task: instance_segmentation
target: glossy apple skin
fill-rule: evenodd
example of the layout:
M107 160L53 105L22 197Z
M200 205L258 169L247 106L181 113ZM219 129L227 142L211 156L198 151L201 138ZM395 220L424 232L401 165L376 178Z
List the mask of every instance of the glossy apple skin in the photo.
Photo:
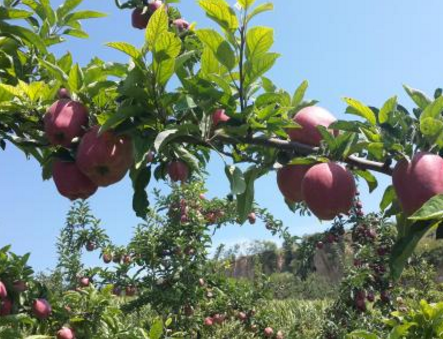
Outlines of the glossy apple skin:
M307 172L311 167L311 165L287 165L278 170L277 175L277 183L280 191L287 201L297 203L303 201L302 190L302 182L304 177Z
M181 181L183 182L187 180L189 176L189 169L186 163L185 163L181 161L172 161L168 166L167 170L168 174L172 181L176 182Z
M82 136L88 123L88 110L82 103L70 100L71 99L60 99L53 104L48 110L44 117L44 128L46 136L51 144L55 146L58 145L65 147L70 147L72 144L72 139Z
M97 191L98 187L86 176L82 173L74 162L66 162L59 160L55 160L53 164L53 179L57 189L61 195L71 200L82 199L86 199L93 195Z
M213 318L212 317L208 317L204 319L204 322L205 326L212 326L214 322Z
M32 306L32 310L35 316L39 319L45 319L49 317L49 316L52 312L52 308L48 301L44 299L36 299L33 304Z
M213 126L217 128L218 124L226 122L230 120L230 118L229 116L225 114L225 110L223 109L217 109L212 115Z
M407 215L411 215L419 209L431 198L436 195L443 193L443 159L439 156L434 154L423 152L418 152L409 163L406 159L400 160L395 166L393 174L393 185L401 207Z
M321 220L330 220L342 213L348 212L352 206L356 191L356 187L354 178L351 172L339 164L332 162L316 164L307 171L302 182L302 195L304 200L311 211Z
M113 131L109 130L100 135L98 134L99 130L99 126L93 126L83 137L77 151L76 162L79 169L94 183L100 187L106 187L122 180L134 162L133 145L131 137L126 135L116 135Z
M139 8L135 8L132 13L131 17L132 25L135 28L143 30L147 27L150 17L149 13L147 11L143 14L143 9Z
M154 0L156 1L153 1L148 5L149 11L153 13L154 12L160 8L163 4L163 2L159 0Z
M73 329L66 327L62 327L57 333L57 339L75 339L75 334Z
M6 298L8 294L7 291L5 284L1 281L0 282L0 299L2 299Z
M264 333L265 337L269 337L273 336L274 332L272 328L270 327L268 327L264 329Z
M312 146L319 146L322 139L321 135L316 126L323 126L327 128L334 122L337 120L330 112L323 108L315 106L312 106L301 109L294 117L293 120L302 127L301 128L291 129L288 130L288 134L291 140ZM336 130L333 134L337 135Z
M0 316L7 316L11 314L12 312L12 306L13 306L12 302L9 298L5 298L5 299L0 300Z

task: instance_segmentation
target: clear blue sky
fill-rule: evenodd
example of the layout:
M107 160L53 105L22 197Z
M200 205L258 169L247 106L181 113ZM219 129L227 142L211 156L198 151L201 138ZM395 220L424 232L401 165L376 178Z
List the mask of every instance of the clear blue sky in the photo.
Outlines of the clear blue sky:
M276 42L274 50L282 54L275 68L268 74L279 86L292 92L303 79L311 82L307 97L320 100L321 104L340 118L344 118L345 104L340 100L344 96L354 97L372 105L379 106L392 95L399 94L402 102L410 107L410 102L403 94L401 85L405 83L432 93L435 88L440 86L443 72L443 49L441 45L443 2L436 0L374 0L370 1L338 0L333 2L321 0L300 1L292 0L275 0L275 11L264 15L255 23L275 28ZM32 251L31 264L39 270L55 266L55 241L70 205L69 201L58 195L51 181L42 182L38 163L28 160L9 145L7 151L0 153L0 246L12 243L14 251L20 254ZM124 56L103 46L108 41L128 41L140 47L143 40L143 31L131 29L129 11L117 11L112 0L86 1L82 8L101 10L109 14L107 18L86 22L85 27L92 37L88 40L73 39L57 48L57 53L70 50L78 61L84 65L95 54L107 61L126 61ZM127 178L118 184L100 191L90 200L95 215L100 218L114 241L119 244L126 243L138 221L131 210L131 186ZM300 235L323 230L328 226L313 218L299 218L288 211L275 183L275 174L257 181L257 201L283 220L294 234ZM219 232L214 240L215 244L222 242L231 244L249 239L271 239L262 225L240 227L229 227ZM226 195L228 188L220 161L216 157L209 167L208 196ZM185 19L198 22L198 28L212 25L194 1L185 0L179 5ZM367 193L367 187L363 183L362 188L365 210L376 210L382 190L378 189L371 197ZM88 255L87 261L92 264L96 255ZM383 179L379 185L384 186L390 181ZM52 0L53 5L59 5L61 0Z

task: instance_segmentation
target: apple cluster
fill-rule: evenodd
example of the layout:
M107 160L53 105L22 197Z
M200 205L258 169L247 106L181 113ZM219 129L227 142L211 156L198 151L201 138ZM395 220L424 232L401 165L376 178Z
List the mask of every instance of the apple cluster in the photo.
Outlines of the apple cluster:
M89 118L86 106L79 102L71 99L66 89L60 89L59 94L59 99L50 106L44 118L44 127L46 136L52 146L59 146L75 151L75 161L70 160L54 159L52 173L55 184L60 194L72 200L81 199L86 199L95 193L99 187L106 187L119 181L126 175L134 160L132 139L126 135L117 135L112 129L101 133L100 126L96 125L88 129Z

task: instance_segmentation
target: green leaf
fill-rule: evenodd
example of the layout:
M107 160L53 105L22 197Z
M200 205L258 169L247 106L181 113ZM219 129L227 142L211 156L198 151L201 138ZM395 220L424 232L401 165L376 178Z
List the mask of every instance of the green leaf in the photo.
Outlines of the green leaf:
M292 101L292 106L294 107L298 107L303 100L309 84L306 80L301 83L301 84L296 90L293 96Z
M130 174L134 191L133 200L133 209L138 217L145 218L148 211L149 204L148 195L146 189L150 181L151 177L151 168L144 166L137 170L132 168Z
M71 92L74 93L78 92L82 87L83 85L83 73L81 69L78 64L75 64L71 69L70 74L69 72L68 86Z
M247 10L248 9L252 6L253 6L256 0L239 0L238 3L242 8Z
M155 62L154 67L156 75L156 82L158 85L165 86L170 79L173 75L175 71L175 59L167 59L159 63Z
M397 96L394 96L386 101L381 109L378 116L379 122L381 124L388 122L391 113L392 114L397 108Z
M354 173L364 179L367 182L369 189L370 194L372 192L377 188L378 184L377 180L374 175L370 172L366 170L355 170Z
M201 59L201 70L205 75L216 74L221 75L226 73L227 72L227 68L221 65L221 64L215 56L211 49L208 46L204 47Z
M236 61L234 52L228 42L224 40L222 36L219 33L212 29L202 29L195 31L198 37L202 42L206 46L211 50L219 62L224 66L230 70L235 67Z
M392 204L392 202L396 199L396 195L394 187L391 185L387 187L383 195L382 199L380 203L380 210L384 212L388 206Z
M267 11L273 10L273 3L267 2L269 3L264 3L257 6L251 13L247 15L247 17L246 21L248 22L257 15Z
M276 53L267 53L252 60L247 61L245 69L246 71L246 77L245 84L248 85L252 84L256 80L263 75L273 67L277 59L280 55Z
M134 59L140 59L142 55L140 51L134 46L128 43L124 42L111 42L106 44L106 46L113 48L122 52L126 54Z
M246 189L246 184L243 173L242 172L239 168L235 166L231 166L227 165L225 168L225 172L230 183L231 191L232 195L238 195L244 193Z
M429 117L430 118L420 119L420 130L422 133L430 143L431 145L436 144L438 144L441 148L443 145L443 122L441 119L437 119Z
M28 11L17 9L0 7L0 20L20 19L30 18L33 14L33 13Z
M198 126L191 124L181 125L174 129L171 129L160 132L157 136L154 143L154 147L156 150L158 152L170 142L175 139L179 137L186 136L191 136L194 134L198 134L199 130Z
M419 221L432 220L443 220L443 194L434 196L430 199L417 211L407 219L411 220Z
M247 220L248 214L252 211L254 200L255 191L254 187L255 181L258 177L264 174L267 170L262 169L255 166L252 166L246 171L244 175L246 186L245 192L243 194L237 195L237 211L240 224L242 224Z
M80 29L69 28L65 30L64 29L63 34L68 35L79 38L84 39L86 39L90 36L86 32Z
M402 85L407 93L411 98L417 105L417 106L423 110L425 110L427 107L432 101L426 94L416 89L414 89L406 85Z
M161 320L159 319L157 319L152 326L149 333L149 338L152 339L161 339L163 332L163 325Z
M364 330L356 330L358 331L354 331L346 336L346 339L378 339L380 338L376 335Z
M246 55L248 60L256 58L268 52L272 46L274 42L273 29L266 27L257 26L259 27L254 27L249 30L246 36Z
M426 110L425 108L420 116L420 121L421 123L424 119L431 118L435 118L440 117L441 114L443 110L443 96L439 97L434 101L428 105L427 104Z
M54 78L63 83L67 82L69 78L67 74L58 66L51 63L45 60L39 60L40 64L54 76Z
M156 45L156 40L164 33L168 31L168 16L163 4L160 9L156 10L150 19L148 23L146 31L145 36L146 43L149 49L151 49Z
M169 32L165 32L156 40L154 50L153 49L154 56L157 62L168 59L172 58L176 58L179 54L182 46L180 38L176 36L176 34Z
M135 105L130 105L132 106L125 106L119 107L116 113L111 115L102 125L100 128L100 134L110 129L112 129L116 127L131 117L133 117L143 113L144 109L140 107Z
M211 19L217 23L223 28L228 31L235 31L239 26L238 20L234 11L227 3L225 0L199 0L198 2L200 6L205 10L207 16Z
M16 36L26 41L30 44L34 46L38 49L43 53L47 53L47 49L45 44L38 34L36 34L32 31L25 27L17 26L10 25L4 22L0 21L0 32L4 35L9 35Z
M399 238L394 245L391 252L390 262L391 274L394 280L399 279L408 260L414 251L417 245L424 236L430 231L437 228L440 222L428 221L418 221L412 224L408 222L404 225L398 225L398 227L403 227L406 231L404 236Z
M366 120L372 125L376 125L376 117L374 113L370 108L358 101L354 99L350 98L344 98L344 100L349 106L346 112L352 114L362 117Z
M80 11L72 13L66 16L65 20L67 22L85 19L98 18L106 17L107 15L104 13L96 11L84 10L85 11Z
M64 18L66 14L67 14L73 10L81 4L83 0L66 0L57 10L57 16L59 19Z

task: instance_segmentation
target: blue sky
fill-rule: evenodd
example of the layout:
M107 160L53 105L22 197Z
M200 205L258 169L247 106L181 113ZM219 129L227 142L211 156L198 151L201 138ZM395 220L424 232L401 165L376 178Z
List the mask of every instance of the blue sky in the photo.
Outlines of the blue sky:
M401 85L405 83L433 94L434 89L442 85L440 77L443 73L443 48L439 43L443 29L440 23L443 3L437 0L374 0L370 1L338 0L333 2L321 0L300 1L292 0L274 0L275 11L262 16L254 23L275 28L275 50L283 55L268 75L279 86L291 92L306 78L309 82L308 98L320 100L320 105L327 108L339 118L344 118L345 103L340 99L344 96L354 97L372 105L379 106L392 95L399 95L401 102L410 108L411 103L403 93ZM38 163L27 161L23 155L8 145L7 151L0 153L0 246L12 243L14 251L20 254L32 252L30 263L38 270L53 267L55 262L55 241L70 205L69 201L58 195L51 181L42 182ZM84 64L95 55L107 61L127 61L124 56L104 46L105 41L127 41L139 46L143 43L143 31L133 30L130 24L130 11L120 11L115 8L113 0L85 1L83 8L100 10L109 14L107 18L86 22L85 27L92 37L88 40L73 39L56 48L57 54L70 50L77 61ZM101 190L90 200L93 211L116 243L125 244L131 236L133 227L139 222L131 210L131 186L127 178L114 186ZM274 173L256 182L257 201L285 222L293 234L301 235L326 229L328 225L313 218L295 216L288 211L277 188ZM232 244L250 239L272 239L262 225L237 227L230 226L218 233L213 242ZM223 196L229 191L220 160L215 157L208 169L208 196ZM197 22L197 27L213 26L194 1L183 0L179 7L185 19ZM369 197L364 183L361 188L365 211L376 210L382 193L381 188ZM87 263L94 263L96 255L87 254ZM381 177L380 186L385 187L390 181ZM161 182L152 186L165 188ZM62 2L53 0L55 6Z

